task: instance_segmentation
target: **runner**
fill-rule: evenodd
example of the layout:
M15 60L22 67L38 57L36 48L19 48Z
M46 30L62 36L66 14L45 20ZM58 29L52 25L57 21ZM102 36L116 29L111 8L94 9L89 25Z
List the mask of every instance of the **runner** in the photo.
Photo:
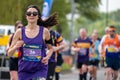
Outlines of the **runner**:
M55 70L55 80L60 80L60 73L62 69L61 67L63 63L62 53L60 52L59 51L57 58L57 60Z
M116 30L114 26L110 26L109 29L109 34L105 35L102 39L100 43L99 52L102 53L103 52L102 48L103 50L103 46L104 46L106 54L106 80L111 80L111 75L113 79L114 80L116 80L118 76L118 71L119 67L118 63L119 65L119 53L118 53L120 50L120 37L117 33L116 35Z
M50 32L50 36L52 40L52 44L54 49L54 51L52 55L49 60L48 65L48 71L47 76L47 80L53 80L53 77L55 73L55 69L57 60L57 57L59 53L58 54L58 50L62 50L60 49L64 48L64 45L62 36L57 32L50 29L50 27L46 27L48 28ZM58 45L59 45L59 46L58 47Z
M81 28L79 32L80 36L80 37L77 38L74 42L72 48L73 51L77 52L78 56L77 54L77 67L79 71L79 80L87 80L87 76L86 78L87 74L87 68L89 61L89 49L92 45L93 48L92 44L93 44L90 38L87 37L87 32L85 28Z
M33 5L29 5L26 11L26 18L28 23L27 24L25 27L26 28L19 29L15 32L12 43L8 51L8 55L9 57L13 56L13 52L14 53L16 49L19 49L21 53L20 58L19 56L18 69L18 80L37 80L41 79L42 80L46 80L47 73L48 69L48 61L51 55L52 55L53 49L51 43L49 30L43 27L49 26L53 26L56 25L57 21L55 16L57 15L55 14L52 15L47 19L43 21L41 18L41 14L40 11L37 6ZM48 49L47 53L46 51L46 45Z
M90 79L88 80L96 80L97 78L97 68L99 67L100 55L98 51L98 47L100 42L97 38L97 34L95 33L93 33L91 37L92 38L92 42L93 42L95 48L94 49L95 49L93 53L93 49L91 48L90 49L90 60L88 70L90 74Z
M106 66L105 59L105 54L106 54L104 46L102 44L102 49L103 47L102 51L103 50L101 54L100 55L100 59L101 67L105 67ZM105 30L105 35L109 34L109 27L106 27Z
M17 49L16 51L12 57L10 57L9 62L10 76L10 80L18 80L18 54L19 56ZM21 21L16 21L15 26L15 31L18 29L23 27L23 25ZM12 42L12 41L14 34L15 33L11 34L9 40L6 51L8 51L9 48Z

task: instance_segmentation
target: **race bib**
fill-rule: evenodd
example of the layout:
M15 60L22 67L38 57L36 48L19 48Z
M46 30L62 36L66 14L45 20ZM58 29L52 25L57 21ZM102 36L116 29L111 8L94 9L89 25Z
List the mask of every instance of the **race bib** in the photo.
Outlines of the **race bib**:
M79 52L79 55L83 55L82 56L87 54L87 49L83 48L81 48Z
M116 49L113 47L108 47L107 50L108 48L108 52L116 52Z
M93 58L97 58L97 54L95 53L91 54L93 55Z
M23 60L28 61L40 61L41 59L42 54L41 56L42 53L41 50L42 46L38 45L24 45L23 48Z
M61 72L61 67L60 66L56 66L55 71L56 72Z

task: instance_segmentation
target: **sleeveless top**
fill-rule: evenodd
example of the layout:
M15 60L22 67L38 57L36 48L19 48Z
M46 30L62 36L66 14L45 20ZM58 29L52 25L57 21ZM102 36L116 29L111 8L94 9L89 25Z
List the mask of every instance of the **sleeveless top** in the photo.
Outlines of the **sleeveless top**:
M106 36L105 40L104 45L106 49L106 57L115 58L119 58L119 52L116 52L115 48L119 48L120 46L120 42L118 37L119 37L117 33L113 39L112 39L108 36L110 35L106 35ZM117 53L118 53L118 54L117 55Z
M92 56L94 57L90 57L90 61L93 60L100 60L100 55L98 49L98 45L99 47L100 42L101 41L97 40L93 42L95 50L94 54L92 51L93 50L91 46L90 49L90 54L94 55Z
M22 79L25 80L37 77L46 77L47 71L47 65L45 65L41 62L42 58L46 56L46 50L45 52L46 46L43 39L43 32L44 28L42 27L38 28L40 29L38 35L33 38L28 38L25 33L25 28L22 28L22 40L24 41L24 45L20 48L21 54L21 56L19 58L18 67L19 67L18 71L19 75L19 79L22 80Z

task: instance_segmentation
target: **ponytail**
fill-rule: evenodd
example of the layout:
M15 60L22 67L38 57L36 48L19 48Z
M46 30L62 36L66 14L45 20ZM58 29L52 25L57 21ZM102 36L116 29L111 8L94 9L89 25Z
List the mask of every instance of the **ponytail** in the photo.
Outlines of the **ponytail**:
M53 14L49 16L51 17L46 18L48 19L42 20L41 15L39 18L37 24L41 26L48 27L50 27L58 24L58 22L57 15L58 17L57 13L53 13Z

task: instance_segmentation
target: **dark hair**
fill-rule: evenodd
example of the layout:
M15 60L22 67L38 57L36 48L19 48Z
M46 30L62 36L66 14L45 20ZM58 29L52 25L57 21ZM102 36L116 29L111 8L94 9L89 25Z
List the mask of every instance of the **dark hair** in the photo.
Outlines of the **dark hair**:
M28 6L27 10L30 8L34 8L38 11L38 15L39 19L38 18L37 25L39 25L45 27L50 27L55 25L58 24L57 15L57 13L55 13L50 16L45 20L42 20L41 15L39 8L35 5L32 5Z
M16 28L18 24L22 24L22 23L19 19L18 21L16 21L15 26Z

